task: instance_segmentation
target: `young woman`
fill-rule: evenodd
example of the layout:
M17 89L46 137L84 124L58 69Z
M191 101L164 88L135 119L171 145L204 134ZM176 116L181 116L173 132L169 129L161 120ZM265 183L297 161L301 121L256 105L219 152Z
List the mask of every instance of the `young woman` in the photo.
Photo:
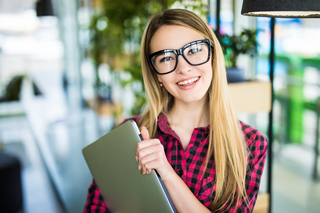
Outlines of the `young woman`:
M228 91L224 61L224 57L219 42L210 28L200 17L190 11L179 9L172 9L154 17L149 23L145 30L141 45L141 53L143 78L149 101L149 105L142 115L133 117L141 129L144 140L138 143L136 153L136 159L143 174L148 174L152 169L156 169L163 181L177 211L182 212L252 212L257 197L267 151L267 142L265 137L255 129L238 120L232 107ZM94 181L90 187L84 212L109 212Z

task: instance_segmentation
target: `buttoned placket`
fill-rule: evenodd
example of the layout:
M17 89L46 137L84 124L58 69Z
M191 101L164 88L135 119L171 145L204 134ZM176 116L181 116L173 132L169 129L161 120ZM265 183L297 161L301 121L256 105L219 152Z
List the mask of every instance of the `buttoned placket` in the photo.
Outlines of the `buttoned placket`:
M187 181L187 175L189 171L190 165L198 163L192 161L196 160L194 158L196 154L196 150L200 147L202 150L204 145L200 143L204 143L206 132L203 128L195 128L192 133L189 143L185 151L183 148L183 146L178 135L172 130L168 123L166 116L163 114L161 114L158 119L158 125L160 129L160 131L164 133L165 134L170 135L171 139L171 141L177 147L179 154L177 153L180 158L181 159L170 159L170 162L175 161L180 161L180 163L177 162L175 166L177 168L174 168L176 172L186 184L187 184L189 188L190 186L191 181Z
M177 151L181 153L177 156L181 156L181 159L174 159L181 162L177 164L175 170L176 172L185 183L190 187L190 183L187 179L188 168L189 168L191 163L194 161L194 157L196 153L196 148L193 146L195 146L197 131L198 130L194 129L188 145L186 150L184 150L181 142L179 137L175 133L168 125L164 133L168 133L173 137L172 142L176 145L178 149ZM171 158L170 161L174 161Z

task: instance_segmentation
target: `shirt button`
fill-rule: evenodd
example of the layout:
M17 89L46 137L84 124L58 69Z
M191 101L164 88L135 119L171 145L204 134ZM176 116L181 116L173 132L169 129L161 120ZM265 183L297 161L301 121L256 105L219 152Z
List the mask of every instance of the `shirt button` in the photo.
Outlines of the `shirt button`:
M192 147L189 149L190 153L195 154L195 150L194 147Z
M180 177L184 174L183 170L179 170L178 173L178 174Z

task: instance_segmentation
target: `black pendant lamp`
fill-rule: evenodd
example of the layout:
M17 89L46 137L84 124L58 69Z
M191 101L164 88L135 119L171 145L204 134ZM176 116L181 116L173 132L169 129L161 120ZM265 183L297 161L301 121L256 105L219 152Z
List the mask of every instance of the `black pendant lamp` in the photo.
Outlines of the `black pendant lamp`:
M254 16L272 17L295 18L320 18L320 0L243 0L241 15Z

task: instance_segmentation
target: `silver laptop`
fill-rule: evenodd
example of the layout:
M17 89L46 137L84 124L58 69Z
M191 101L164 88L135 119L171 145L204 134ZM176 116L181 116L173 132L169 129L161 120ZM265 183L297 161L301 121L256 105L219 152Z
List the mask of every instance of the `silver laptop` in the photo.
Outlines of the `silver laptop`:
M82 150L84 156L92 175L105 201L112 212L123 213L150 213L154 212L161 213L172 213L176 212L168 194L162 181L158 174L154 171L150 174L146 175L142 175L138 168L138 163L135 159L136 147L137 143L142 140L140 132L135 122L131 120L129 120L94 142L87 146Z

